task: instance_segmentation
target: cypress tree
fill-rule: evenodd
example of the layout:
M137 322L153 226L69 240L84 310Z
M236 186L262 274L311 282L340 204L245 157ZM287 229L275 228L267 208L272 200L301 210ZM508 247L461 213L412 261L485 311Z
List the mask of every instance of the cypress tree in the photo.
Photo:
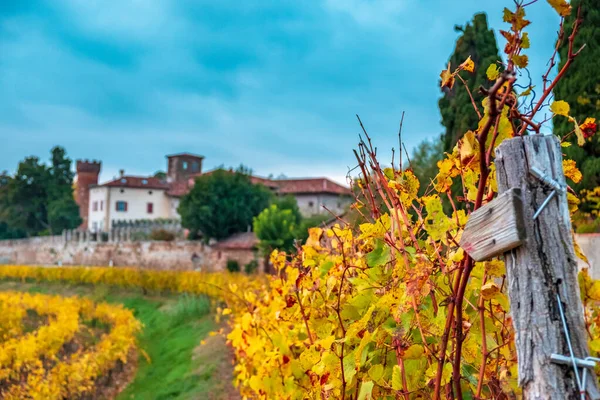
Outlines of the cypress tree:
M453 69L463 63L470 55L475 65L474 74L466 73L461 74L471 91L477 105L481 107L482 95L478 91L479 86L488 84L486 73L488 66L500 60L496 39L492 30L488 28L487 16L483 13L477 13L472 21L463 27L458 26L454 29L463 33L457 40L454 51L449 60ZM461 81L457 81L452 90L445 89L444 95L438 102L445 131L442 135L443 147L445 152L451 151L458 140L467 130L476 130L478 123L478 117L474 110L468 94Z
M559 69L563 66L566 61L568 53L568 37L572 30L573 23L577 15L577 8L581 6L581 16L583 20L574 43L574 51L578 50L585 42L586 46L575 60L566 74L559 82L554 89L555 100L565 100L570 106L570 115L576 119L580 125L586 118L593 117L600 122L600 74L598 70L597 63L600 58L600 0L571 0L572 10L571 15L565 18L565 34L563 43L559 51L560 60ZM587 141L583 147L577 146L575 135L571 135L572 145L564 150L568 158L575 160L583 175L583 179L581 183L574 185L574 190L591 189L600 185L600 139L597 134ZM558 116L554 120L554 133L562 137L573 130L573 124L563 117Z

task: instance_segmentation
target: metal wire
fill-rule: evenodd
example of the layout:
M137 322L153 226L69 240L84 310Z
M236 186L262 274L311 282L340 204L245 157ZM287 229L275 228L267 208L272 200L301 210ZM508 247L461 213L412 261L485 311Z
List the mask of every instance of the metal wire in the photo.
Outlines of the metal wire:
M561 299L559 294L557 292L557 300L560 314L568 346L570 355L573 365L573 367L578 387L580 393L585 400L585 387L582 387L582 382L580 378L576 360L573 349L568 328L562 305Z

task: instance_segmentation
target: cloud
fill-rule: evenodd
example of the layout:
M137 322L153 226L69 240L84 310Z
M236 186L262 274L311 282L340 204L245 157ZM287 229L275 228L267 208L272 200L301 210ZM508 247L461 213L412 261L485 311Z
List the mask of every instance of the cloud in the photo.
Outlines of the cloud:
M14 170L19 160L31 153L46 158L52 145L64 145L72 158L102 158L107 178L120 168L146 174L165 168L164 154L184 151L204 154L207 166L246 164L261 174L332 176L341 181L354 162L352 152L360 132L355 115L359 113L386 159L397 144L397 128L403 110L406 114L403 137L409 150L426 138L434 138L442 132L437 104L439 71L446 64L457 36L452 28L469 20L475 11L492 11L490 20L495 29L502 26L500 9L513 3L507 0L502 5L470 0L450 9L443 0L414 1L404 0L324 0L305 2L286 0L250 1L234 3L203 0L96 0L8 0L0 3L0 162L0 169ZM542 68L544 51L551 52L554 25L542 21L556 22L544 8L536 4L531 31L532 44L542 43L540 53L531 52L532 71Z

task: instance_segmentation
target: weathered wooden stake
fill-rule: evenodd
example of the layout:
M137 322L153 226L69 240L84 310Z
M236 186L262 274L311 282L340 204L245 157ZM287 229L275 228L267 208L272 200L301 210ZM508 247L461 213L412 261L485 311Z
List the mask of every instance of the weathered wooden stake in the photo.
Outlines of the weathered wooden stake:
M461 247L476 261L481 261L489 259L521 245L525 239L525 233L523 225L523 210L520 188L513 188L503 193L492 201L471 214L463 232L460 242Z
M555 136L534 135L514 138L503 142L496 150L496 167L499 193L515 188L520 188L523 205L523 223L526 239L523 245L504 254L508 283L508 293L511 303L511 312L516 334L519 382L525 399L581 399L572 365L559 365L551 361L551 354L570 356L556 295L561 298L575 356L582 359L589 355L577 277L577 265L574 251L569 210L565 191L555 194L534 221L534 214L554 189L530 172L533 167L566 188L560 143ZM587 382L588 398L599 399L595 374L591 370L592 376Z

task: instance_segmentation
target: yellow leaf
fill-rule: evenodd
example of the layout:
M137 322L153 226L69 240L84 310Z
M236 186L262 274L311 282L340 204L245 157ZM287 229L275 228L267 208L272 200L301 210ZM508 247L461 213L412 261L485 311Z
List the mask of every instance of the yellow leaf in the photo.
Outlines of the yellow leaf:
M493 81L497 79L499 75L500 72L498 66L495 64L491 64L486 71L486 73L488 80Z
M560 16L565 17L571 14L571 5L565 0L547 0L547 1L557 12Z
M570 179L575 183L577 183L581 182L582 178L582 174L579 170L576 165L576 162L573 160L563 160L563 168L565 177L569 178Z
M474 156L477 154L479 149L477 140L473 131L468 131L463 137L460 141L460 153L461 161L463 165L467 165L474 160Z
M574 123L574 128L577 138L578 147L579 146L583 146L585 143L585 137L579 125L575 119L573 117L572 120Z
M374 365L369 369L368 374L374 381L377 381L383 377L384 371L383 365L379 364L375 364L377 365Z
M394 365L393 369L392 378L392 386L393 390L402 390L403 386L402 384L402 380L400 368L398 365Z
M403 358L406 359L418 359L423 355L424 351L424 349L422 345L416 344L412 344L404 353Z
M374 386L374 382L370 381L364 382L366 381L363 381L359 392L358 399L356 400L371 400L372 398L372 391Z
M528 63L528 56L526 55L516 55L516 54L512 56L512 60L516 66L520 68L524 68L527 67Z
M232 310L228 308L224 308L226 309L223 309L222 314L223 316L228 315L232 313Z
M490 281L486 283L481 287L481 294L484 299L488 300L492 298L501 291L500 290L499 286L495 283L496 282Z
M561 147L566 148L571 146L571 143L569 142L562 142L561 145Z
M530 47L530 42L527 31L522 34L521 41L521 48L526 49Z
M600 281L594 281L591 287L588 291L588 296L593 300L600 300Z
M470 56L460 65L460 68L469 72L474 72L474 63Z
M588 265L590 265L588 258L585 255L575 239L575 237L573 240L575 255L583 261ZM599 295L598 300L600 300L600 296Z
M556 100L558 101L555 101L551 104L550 109L554 114L560 115L568 117L569 116L570 108L569 104L565 101L561 100Z
M441 88L448 87L450 90L453 87L455 80L454 76L450 69L450 63L448 63L448 68L440 73L440 77L442 81L441 84Z

